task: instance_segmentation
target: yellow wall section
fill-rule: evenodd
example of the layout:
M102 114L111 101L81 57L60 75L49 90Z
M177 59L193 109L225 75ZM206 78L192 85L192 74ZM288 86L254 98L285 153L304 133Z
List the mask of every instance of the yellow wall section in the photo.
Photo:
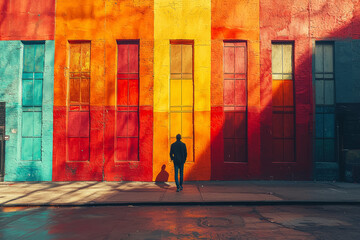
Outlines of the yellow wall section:
M170 40L194 40L194 163L186 162L184 175L186 180L209 180L211 171L210 166L210 90L211 68L211 0L155 0L154 3L154 146L153 169L153 180L159 174L163 165L166 164L166 171L170 174L169 178L170 182L174 180L174 176L173 164L170 160L169 153L169 130L170 60Z

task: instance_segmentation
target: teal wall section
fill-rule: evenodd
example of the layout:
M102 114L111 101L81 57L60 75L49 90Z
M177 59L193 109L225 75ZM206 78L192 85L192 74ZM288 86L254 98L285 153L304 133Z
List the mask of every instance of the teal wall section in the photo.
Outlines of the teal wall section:
M43 91L42 114L42 136L41 161L25 161L21 160L22 113L22 81L23 59L23 43L20 41L0 41L0 101L6 102L6 134L10 136L10 140L6 142L5 151L5 181L52 181L52 151L53 141L52 137L53 133L53 84L54 68L54 41L50 41L45 41L45 51L44 68Z
M336 87L336 103L360 103L360 40L347 40L343 41L335 41L335 67L336 81L335 79Z
M343 124L347 124L347 116L351 116L355 118L360 115L357 109L360 109L360 40L350 39L343 40L334 40L334 59L335 81L335 127L331 126L335 132L336 141L334 155L334 161L324 162L316 162L316 156L317 150L315 142L316 127L320 124L315 118L314 130L315 128L314 135L313 155L314 163L314 178L317 180L351 180L353 176L352 170L356 164L360 166L360 149L348 149L344 152L343 148L347 148L344 144L349 141L348 137L344 129L350 127ZM315 75L314 71L315 67L315 41L313 41L313 88L315 83ZM351 159L351 162L347 156L347 155L356 156L356 159ZM315 104L315 96L313 96L314 102ZM355 127L352 131L355 133Z

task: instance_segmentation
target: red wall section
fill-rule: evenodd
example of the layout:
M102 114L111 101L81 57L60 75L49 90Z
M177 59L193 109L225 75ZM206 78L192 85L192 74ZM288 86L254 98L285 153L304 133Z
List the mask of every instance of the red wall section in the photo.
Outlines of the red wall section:
M276 0L272 1L264 0L260 0L260 37L261 41L260 46L260 54L261 75L260 75L261 87L261 162L263 178L268 179L286 179L293 180L300 179L304 180L310 178L312 174L311 141L312 107L311 102L312 77L311 72L311 52L309 8L309 0ZM294 43L294 57L295 111L295 146L295 162L291 163L274 163L277 159L273 159L272 138L273 140L272 115L272 65L271 61L272 57L271 48L272 41L290 41Z
M0 0L0 40L50 40L54 39L55 21L55 0Z
M228 0L212 0L211 31L212 44L211 51L211 109L211 180L218 180L258 179L261 177L260 168L260 86L259 77L260 73L259 56L259 0L246 1ZM240 41L246 42L247 53L247 156L242 162L236 163L224 162L224 125L225 123L224 104L224 41Z

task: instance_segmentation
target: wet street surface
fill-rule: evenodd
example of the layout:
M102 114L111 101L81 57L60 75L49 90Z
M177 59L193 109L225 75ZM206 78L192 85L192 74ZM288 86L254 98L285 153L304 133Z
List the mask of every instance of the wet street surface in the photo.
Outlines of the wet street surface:
M326 240L339 239L343 240L350 239L360 239L360 206L227 206L133 206L92 207L33 208L1 208L0 219L0 239L7 239L240 239L244 240L257 239L284 239L288 240L295 239L322 239Z

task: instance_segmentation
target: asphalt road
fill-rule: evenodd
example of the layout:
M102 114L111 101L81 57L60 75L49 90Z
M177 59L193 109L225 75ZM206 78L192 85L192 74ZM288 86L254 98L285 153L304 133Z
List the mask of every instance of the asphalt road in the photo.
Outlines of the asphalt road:
M2 208L0 215L0 239L7 239L151 239L239 239L243 240L258 239L284 239L288 240L297 239L322 239L326 240L339 239L343 240L352 239L360 239L360 206L119 206L117 207L94 207L32 208Z

